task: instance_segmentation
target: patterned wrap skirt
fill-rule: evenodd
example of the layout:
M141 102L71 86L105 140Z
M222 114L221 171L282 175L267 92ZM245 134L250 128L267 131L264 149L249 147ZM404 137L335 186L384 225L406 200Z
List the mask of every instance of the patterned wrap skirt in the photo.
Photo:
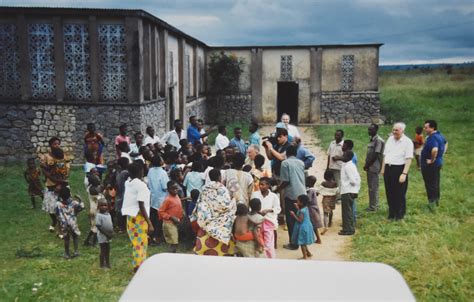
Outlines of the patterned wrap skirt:
M133 247L132 256L132 264L134 268L138 268L146 259L147 256L148 238L147 234L148 230L148 225L145 219L140 212L134 217L127 216L127 232Z
M228 245L210 236L207 232L200 228L197 233L197 236L195 246L193 250L197 255L220 256L233 256L234 254L235 245L234 241L230 240Z

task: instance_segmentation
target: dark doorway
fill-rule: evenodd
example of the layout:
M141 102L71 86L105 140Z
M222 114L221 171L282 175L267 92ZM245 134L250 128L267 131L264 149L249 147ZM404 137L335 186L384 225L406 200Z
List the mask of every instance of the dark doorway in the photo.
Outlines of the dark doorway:
M169 87L169 124L170 130L174 129L175 111L174 107L175 103L174 96L174 87Z
M289 114L291 122L291 124L298 124L298 97L299 85L295 82L278 82L277 91L277 121L279 122L283 113Z

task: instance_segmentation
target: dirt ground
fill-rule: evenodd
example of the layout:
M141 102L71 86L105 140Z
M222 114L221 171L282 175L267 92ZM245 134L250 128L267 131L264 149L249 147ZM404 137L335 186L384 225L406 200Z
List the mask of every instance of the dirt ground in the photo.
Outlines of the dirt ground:
M339 232L341 223L341 212L340 205L337 205L334 214L333 221L333 225L325 234L321 236L322 244L313 244L307 247L313 255L312 260L334 260L339 261L348 260L347 252L351 241L350 236L341 236L337 234ZM309 171L309 175L315 175L319 184L323 179L323 174L327 164L327 153L318 146L318 140L314 135L311 128L299 127L302 143L315 155L316 159ZM302 257L302 250L288 250L283 248L283 245L288 243L288 232L284 230L283 226L280 226L278 231L277 248L276 252L277 258L284 259L297 259ZM273 127L264 127L258 131L263 136L275 131ZM322 213L321 195L318 199L321 215Z

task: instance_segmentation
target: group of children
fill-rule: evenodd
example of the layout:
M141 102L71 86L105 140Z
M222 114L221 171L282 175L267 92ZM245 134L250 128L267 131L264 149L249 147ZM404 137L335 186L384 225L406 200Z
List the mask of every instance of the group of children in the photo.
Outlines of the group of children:
M154 230L149 236L149 243L154 246L165 242L169 245L171 252L177 252L178 244L183 242L193 244L195 239L195 227L190 220L203 186L210 182L209 173L210 169L219 169L228 173L223 173L223 181L230 192L231 196L237 203L237 209L233 232L237 254L246 257L262 257L275 258L276 231L278 227L278 215L281 210L278 196L270 190L274 184L270 170L265 168L265 157L259 154L250 162L245 157L248 146L241 137L241 128L235 129L236 137L229 141L227 146L221 146L213 156L210 146L202 140L191 144L182 134L178 134L179 146L174 145L168 141L161 142L148 127L146 139L140 132L134 135L134 142L127 136L127 125L120 126L120 135L115 139L117 155L117 159L103 165L102 136L95 132L95 128L89 124L85 139L85 147L84 182L88 196L90 229L83 245L100 245L100 267L110 269L110 241L115 232L122 233L126 232L126 217L121 213L125 192L125 183L129 176L128 167L133 163L141 165L145 173L144 180L151 193L150 219ZM297 221L291 240L301 247L304 259L312 256L307 247L314 242L321 243L319 228L324 228L321 234L325 234L332 223L333 212L338 189L334 176L330 171L326 171L323 182L317 185L314 175L306 178L307 194L299 196L296 204L298 211L290 213ZM71 197L69 186L63 185L55 190L58 200L56 207L56 215L60 223L60 236L64 239L65 259L78 256L78 237L80 233L77 223L77 214L85 207L79 196ZM35 207L35 198L43 196L40 178L41 170L36 167L34 159L29 159L25 175L33 207ZM258 133L258 125L254 123L250 127L253 146L261 143ZM323 196L323 219L322 221L317 200L318 193ZM70 254L69 243L72 237L74 252ZM220 136L225 135L225 127L219 127ZM178 126L173 131L177 133L184 131Z

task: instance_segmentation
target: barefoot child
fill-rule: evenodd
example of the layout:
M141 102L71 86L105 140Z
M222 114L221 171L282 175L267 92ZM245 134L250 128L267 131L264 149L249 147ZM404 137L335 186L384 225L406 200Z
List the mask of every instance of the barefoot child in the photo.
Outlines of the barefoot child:
M297 201L295 205L298 211L295 215L294 211L290 211L290 215L294 217L296 221L294 227L291 240L291 243L297 245L301 245L301 250L303 254L303 259L307 259L313 256L309 251L307 245L313 244L315 241L313 227L310 220L308 207L309 203L309 199L307 195L301 195L297 197Z
M79 256L78 249L78 236L80 235L80 231L77 222L77 215L80 211L84 209L84 204L80 198L77 194L74 199L71 198L71 194L69 188L63 185L59 190L58 194L60 201L56 203L56 215L58 218L62 235L63 235L65 252L63 257L66 259L71 259L70 250L70 238L72 237L73 241L74 251L73 257Z
M27 161L27 168L24 173L24 177L28 185L28 193L31 199L32 207L30 208L35 209L36 207L36 202L35 197L39 197L43 198L43 191L40 179L41 174L41 170L36 166L35 158L29 158Z
M163 233L165 240L171 247L171 252L176 253L179 241L178 230L178 225L183 217L183 210L181 201L178 195L179 185L174 181L168 181L167 186L168 194L160 207L158 211L159 218L163 220Z
M321 184L317 185L317 189L319 193L323 196L322 201L324 217L324 229L321 233L322 236L328 231L328 227L332 226L333 211L336 205L336 196L339 189L336 182L333 172L330 170L326 170L324 174L324 180Z
M100 248L100 268L110 268L110 240L113 235L113 226L111 217L108 210L108 204L106 198L100 198L98 202L99 213L97 213L95 223L98 231L97 236Z
M94 174L90 174L88 178L89 185L87 190L89 199L89 203L90 207L89 210L89 214L90 230L84 242L84 246L95 246L97 242L97 230L95 222L96 220L96 216L98 208L98 200L105 199L104 195L102 193L102 187L101 182L98 176Z
M318 191L314 188L313 188L316 182L316 176L308 176L306 179L306 184L307 194L309 198L309 205L308 205L311 222L313 226L314 233L315 233L317 238L316 243L320 244L322 243L318 229L319 228L323 227L319 208L317 200Z

